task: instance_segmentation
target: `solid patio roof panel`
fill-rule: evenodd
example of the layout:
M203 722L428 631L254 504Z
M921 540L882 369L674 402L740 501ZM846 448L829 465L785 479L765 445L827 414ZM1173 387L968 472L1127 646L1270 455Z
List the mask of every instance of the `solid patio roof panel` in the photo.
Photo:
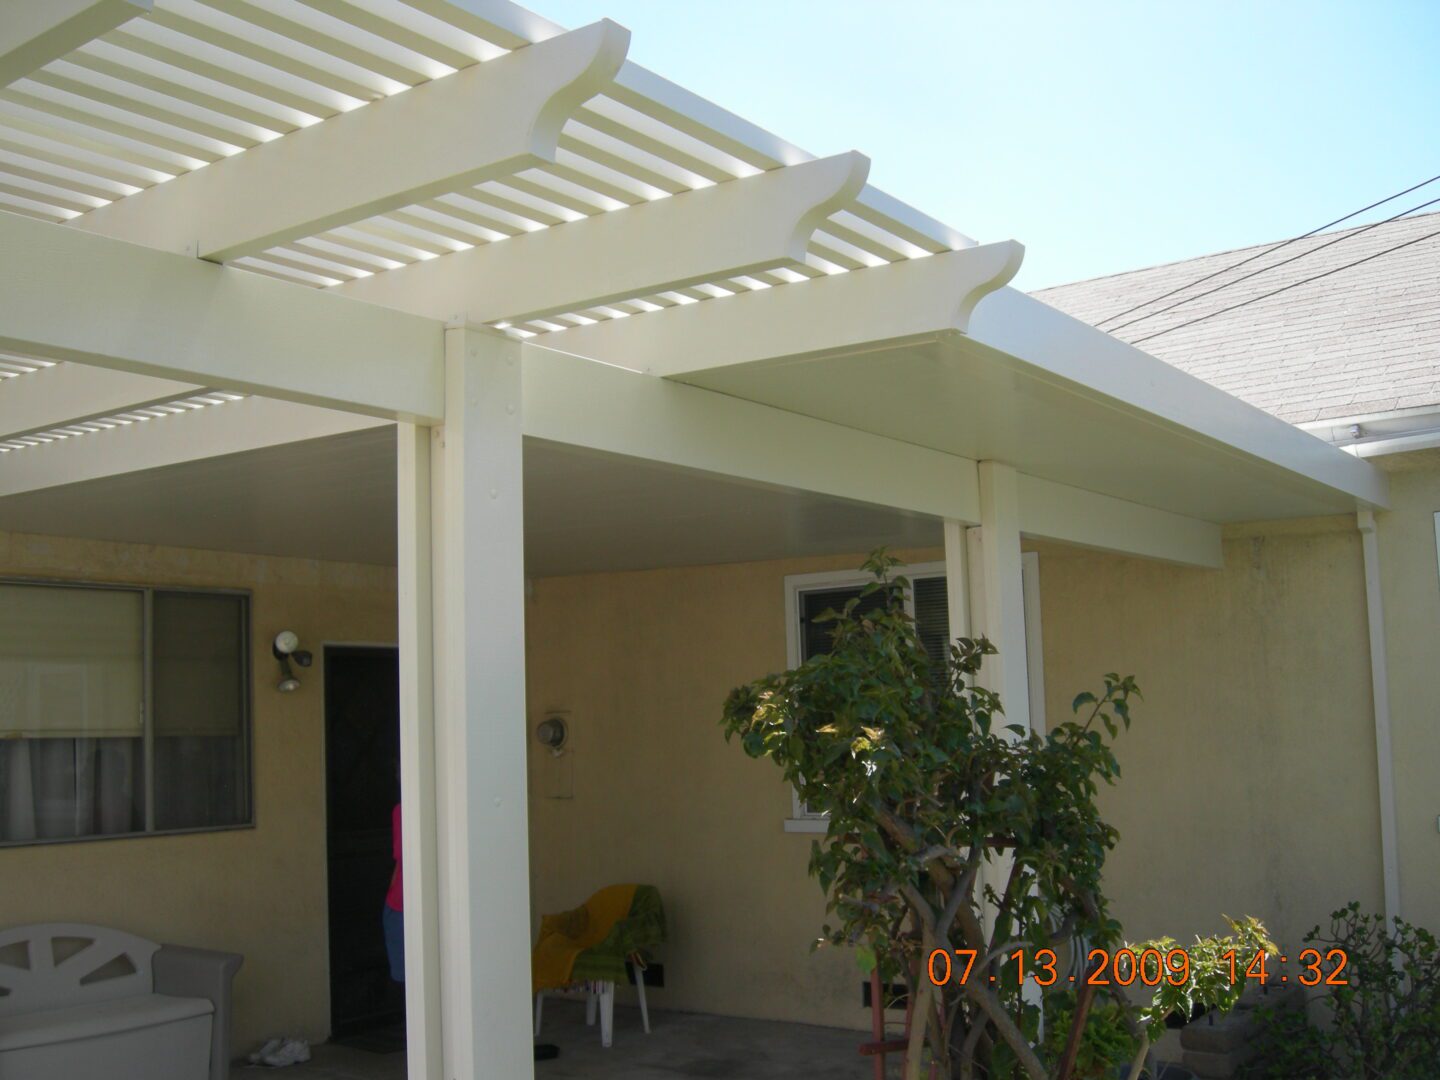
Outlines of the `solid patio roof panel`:
M1007 461L1025 474L1207 521L1218 522L1340 513L1387 502L1385 479L1370 466L1014 289L998 288L1018 264L1018 245L991 245L819 279L804 287L747 292L712 304L692 304L633 318L571 328L537 339L550 347L969 459Z
M1208 521L1229 522L1353 512L1358 505L1385 505L1384 483L1359 461L1141 353L1129 385L1117 389L1112 378L1078 378L1085 365L1034 363L1043 354L1023 348L1017 336L981 322L971 335L942 332L929 341L877 343L861 351L812 356L789 363L760 363L687 374L677 377L690 384L973 459L1006 461L1023 473ZM1168 408L1178 396L1191 398L1183 422ZM1168 385L1163 376L1172 373L1187 385ZM1248 446L1239 429L1255 436Z

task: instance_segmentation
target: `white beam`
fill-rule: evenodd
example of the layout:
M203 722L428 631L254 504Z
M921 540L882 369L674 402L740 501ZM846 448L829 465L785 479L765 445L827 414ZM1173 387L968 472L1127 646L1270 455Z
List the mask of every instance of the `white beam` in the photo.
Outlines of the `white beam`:
M1020 531L1030 537L1060 541L1103 550L1211 568L1223 567L1222 530L1218 524L1164 511L1025 474L1017 474Z
M627 59L606 96L763 171L814 160L813 155L749 121ZM403 0L410 6L509 49L523 46L529 42L543 41L565 32L562 26L509 0ZM975 245L971 238L867 185L850 209L859 216L893 230L931 253Z
M436 726L440 814L445 821L444 852L440 863L443 940L445 1077L533 1077L530 1007L530 946L526 744L521 345L496 335L456 328L447 332L445 417L440 505L436 508L441 535L437 596L444 596L435 641L444 651Z
M8 213L0 215L0 349L110 368L409 421L438 420L442 410L443 330L441 324L310 289Z
M415 1080L443 1080L441 961L439 911L439 828L436 790L434 663L431 486L431 444L439 430L402 423L397 429L397 573L402 834L403 861L407 1076Z
M381 425L384 420L264 398L250 398L217 405L0 454L0 497L299 441L329 436Z
M468 68L290 134L86 214L74 222L75 226L162 249L225 261L555 160L561 127L573 111L607 86L624 60L630 33L611 21L605 20L545 42Z
M9 85L71 51L135 17L149 14L154 0L6 0L0 24L0 86Z
M815 279L795 287L779 286L706 302L572 328L547 336L546 344L608 363L670 377L680 377L712 369L792 359L823 352L861 350L880 342L892 344L965 329L976 304L987 294L1005 285L1018 270L1025 250L1018 242L1007 241Z
M515 322L604 304L803 261L809 238L822 221L852 201L863 186L869 162L862 154L848 153L585 218L336 286L333 291L371 302L453 322L487 324L505 320Z
M43 431L82 421L100 418L201 393L204 388L194 384L75 364L59 363L7 381L0 395L0 442L22 435Z
M979 502L973 461L700 389L605 365L528 344L524 345L525 431L529 437L650 460L789 489L813 492L935 516L977 521Z
M813 156L731 112L627 60L608 94L628 106L722 150L761 170L812 160ZM505 48L521 48L530 43L545 41L566 32L563 26L509 0L402 0L409 6Z
M981 520L976 461L718 393L525 344L526 436L696 469L773 486L828 495L966 523ZM1189 565L1220 566L1220 526L1034 477L1018 476L1020 528L1026 535Z
M525 436L694 469L785 489L818 493L967 524L980 520L979 488L973 460L698 388L617 368L525 343ZM256 398L7 454L0 495L373 426L369 418ZM1017 477L1020 528L1024 535L1190 565L1213 567L1221 565L1219 526L1023 474ZM90 379L97 383L93 400L136 407L139 395L126 387L179 387L181 397L191 386L117 376L115 372L75 365L61 379L67 389L50 415L72 419ZM66 365L7 382L0 406L29 380L48 379Z

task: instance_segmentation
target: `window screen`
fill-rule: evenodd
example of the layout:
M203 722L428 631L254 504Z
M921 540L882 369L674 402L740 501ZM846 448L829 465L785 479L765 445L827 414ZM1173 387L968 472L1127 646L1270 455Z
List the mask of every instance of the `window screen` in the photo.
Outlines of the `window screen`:
M923 646L933 662L940 664L948 656L950 642L947 583L945 577L926 577L913 582L914 616L918 633Z
M933 660L942 660L948 655L949 641L948 601L945 577L931 576L912 581L911 609L922 644ZM800 604L802 661L830 651L834 625L832 621L816 621L818 617L831 610L839 612L849 600L860 595L864 587L856 586L808 591L800 594ZM877 609L884 604L883 594L877 592L863 602L858 610L865 612Z
M808 591L800 595L800 605L802 662L814 656L828 653L831 649L835 623L831 620L819 621L819 617L832 610L838 614L847 602L862 594L863 586ZM858 610L863 613L882 608L885 602L883 593L878 591L860 603Z
M856 585L808 590L799 593L797 606L800 623L801 662L831 651L834 621L816 621L828 611L839 612L848 601L861 595L865 586ZM908 604L923 646L932 659L941 660L948 654L949 638L948 601L944 576L930 576L912 580L912 589ZM881 608L885 602L884 593L876 592L862 601L858 610L863 613ZM795 813L797 818L824 818L811 810L796 796Z

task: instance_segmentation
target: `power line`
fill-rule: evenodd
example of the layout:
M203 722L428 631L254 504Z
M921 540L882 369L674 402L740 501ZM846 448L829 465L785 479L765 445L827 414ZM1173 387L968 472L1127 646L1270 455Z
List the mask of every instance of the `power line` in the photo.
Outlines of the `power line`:
M1382 250L1365 257L1281 287L1272 291L1206 314L1142 337L1127 344L1136 345L1179 329L1190 326L1228 312L1236 310L1292 289L1375 259L1440 235L1440 229Z
M1172 304L1113 327L1108 328L1107 332L1113 333L1142 321L1152 318L1250 279L1258 275L1307 257L1328 247L1356 237L1375 228L1395 221L1440 202L1440 196L1387 218L1349 232L1279 262L1265 266L1208 290L1184 298Z
M1094 324L1098 328L1104 328L1105 324L1207 281L1323 231L1368 211L1426 186L1440 179L1437 175L1335 220L1315 228L1305 233L1282 242L1246 258L1105 318Z

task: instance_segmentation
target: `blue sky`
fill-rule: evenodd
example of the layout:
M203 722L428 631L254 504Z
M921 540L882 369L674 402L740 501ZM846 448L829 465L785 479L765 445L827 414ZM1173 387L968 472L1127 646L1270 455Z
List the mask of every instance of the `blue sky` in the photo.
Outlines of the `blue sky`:
M982 241L1016 238L1028 247L1018 286L1032 289L1298 234L1440 172L1440 0L1309 0L1151 0L1147 2L1056 0L529 0L528 6L569 27L607 16L632 29L631 58L819 155L857 149L872 157L871 182ZM1439 182L1385 208L1388 214L1440 195Z

